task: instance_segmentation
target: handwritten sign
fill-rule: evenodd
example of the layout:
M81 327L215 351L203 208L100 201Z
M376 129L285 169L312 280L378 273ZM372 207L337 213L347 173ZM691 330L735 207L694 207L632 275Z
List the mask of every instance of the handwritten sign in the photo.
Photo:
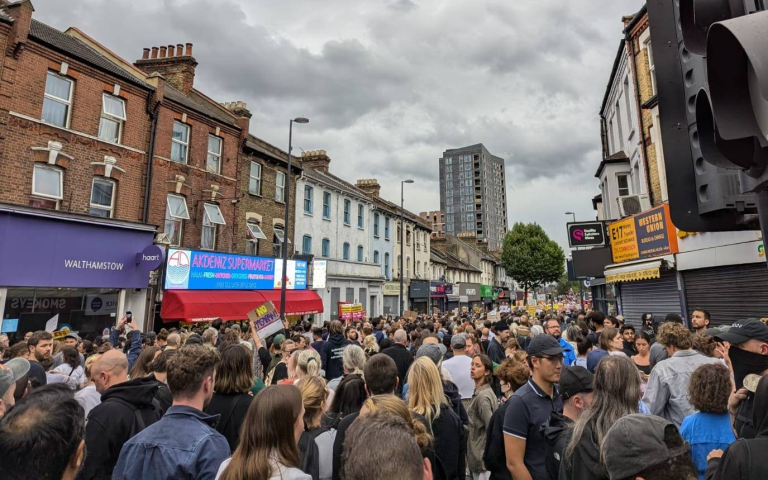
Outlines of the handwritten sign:
M271 301L268 301L255 309L247 313L248 318L253 322L256 330L260 338L263 339L283 329L284 327L279 315Z

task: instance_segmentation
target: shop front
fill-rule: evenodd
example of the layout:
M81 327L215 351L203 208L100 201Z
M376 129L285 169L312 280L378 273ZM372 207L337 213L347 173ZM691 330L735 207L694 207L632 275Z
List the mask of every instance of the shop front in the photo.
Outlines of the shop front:
M57 318L55 330L67 328L85 338L94 338L115 323L126 311L131 311L140 328L144 328L150 272L162 266L163 250L153 244L156 228L145 225L17 206L0 205L0 316L3 320L3 333L22 336L29 331L44 330L48 321Z
M481 285L476 283L461 283L459 287L460 303L468 308L469 312L475 309L482 309Z
M670 313L682 314L682 287L675 269L675 255L678 251L676 230L670 219L668 205L663 205L646 211L640 214L611 223L608 228L611 241L611 253L614 264L606 266L604 273L605 284L618 286L618 312L624 316L626 323L638 326L644 313L652 313L656 318L663 317Z
M492 310L493 308L492 306L495 300L494 290L492 286L488 285L481 285L481 300L484 307L488 310Z
M411 280L409 290L410 310L425 314L428 312L430 296L430 282L425 280Z
M439 281L430 281L430 313L441 313L446 311L446 286L445 282Z
M280 259L181 249L169 249L166 265L163 299L160 314L163 322L210 322L218 318L225 321L246 320L248 312L268 301L273 302L276 311L281 311L281 291L282 281L286 281L286 297L285 306L286 316L298 320L324 311L323 302L315 291L307 289L307 262L303 260L288 260L286 275L282 275L282 263Z
M400 314L399 295L400 297L400 286L399 282L385 282L382 289L383 297L383 315L389 315L396 316ZM404 292L407 291L407 285L404 283Z

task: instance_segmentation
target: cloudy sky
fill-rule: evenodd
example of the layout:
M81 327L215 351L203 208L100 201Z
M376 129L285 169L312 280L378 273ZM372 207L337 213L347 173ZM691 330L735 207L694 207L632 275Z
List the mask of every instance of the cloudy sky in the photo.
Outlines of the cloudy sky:
M400 179L412 178L417 182L406 189L406 207L415 212L439 209L438 160L444 150L483 142L493 154L506 158L509 222L537 222L567 250L566 211L575 211L578 219L594 219L591 198L599 192L594 174L601 159L598 113L622 30L621 16L638 11L644 0L49 0L34 0L36 18L63 30L75 25L129 61L140 58L143 47L192 42L198 63L194 86L219 101L244 100L253 114L250 133L287 150L288 120L296 116L310 117L310 124L296 127L294 145L306 150L325 149L332 159L331 172L353 183L360 178L378 178L383 198L398 201Z

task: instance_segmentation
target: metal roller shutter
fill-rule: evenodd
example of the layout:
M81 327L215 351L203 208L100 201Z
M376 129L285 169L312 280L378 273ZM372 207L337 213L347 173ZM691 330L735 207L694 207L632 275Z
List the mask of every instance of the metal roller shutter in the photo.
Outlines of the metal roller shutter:
M724 324L729 325L738 320L751 317L759 318L768 316L768 269L764 263L758 263L684 271L683 275L689 319L693 308L702 308L710 312L712 326Z
M656 279L622 283L620 285L621 311L625 318L625 323L638 327L643 313L652 313L655 318L663 318L669 313L681 313L682 311L676 275L674 271L662 271L660 278Z

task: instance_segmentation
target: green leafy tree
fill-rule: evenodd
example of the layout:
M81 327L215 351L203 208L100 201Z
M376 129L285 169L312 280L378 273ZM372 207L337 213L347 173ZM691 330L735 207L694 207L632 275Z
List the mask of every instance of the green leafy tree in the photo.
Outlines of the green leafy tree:
M564 275L565 255L561 247L554 241L549 238L540 225L533 223L527 224L515 223L512 229L505 236L502 255L502 264L508 275L514 279L524 290L526 299L529 289L537 288L545 284L559 281Z
M558 295L567 295L571 289L575 292L578 292L579 288L579 281L572 281L568 280L567 275L564 275L558 282L556 286L556 291Z

